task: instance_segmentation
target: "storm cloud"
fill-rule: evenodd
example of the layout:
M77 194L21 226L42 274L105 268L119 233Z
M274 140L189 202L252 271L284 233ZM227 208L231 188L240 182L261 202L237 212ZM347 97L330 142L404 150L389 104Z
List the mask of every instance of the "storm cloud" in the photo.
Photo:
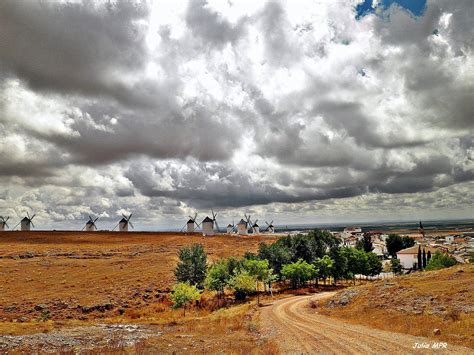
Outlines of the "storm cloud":
M386 9L356 15L356 5L361 2L223 2L195 0L174 3L119 0L110 2L78 1L6 1L0 2L0 214L19 218L27 211L38 213L38 226L76 228L89 213L112 225L122 212L134 211L139 227L179 226L189 213L219 208L221 218L231 221L246 211L284 223L347 221L399 218L471 217L474 174L474 133L473 8L471 1L429 0L420 16L395 3Z

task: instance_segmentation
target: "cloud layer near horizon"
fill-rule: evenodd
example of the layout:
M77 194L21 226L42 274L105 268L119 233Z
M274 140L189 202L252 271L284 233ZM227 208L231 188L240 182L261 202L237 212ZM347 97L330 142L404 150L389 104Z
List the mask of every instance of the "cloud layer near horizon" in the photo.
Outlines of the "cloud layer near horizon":
M82 2L1 1L0 6L0 203L0 214L18 217L27 210L38 212L38 221L44 225L76 226L88 213L112 220L123 211L134 211L142 226L179 224L194 210L220 209L223 220L237 218L245 211L284 223L405 218L472 217L474 130L473 1L429 0L422 16L416 17L397 5L356 19L355 8L359 1L345 3L300 1L256 3L197 0L170 5L164 2L115 1L109 4Z

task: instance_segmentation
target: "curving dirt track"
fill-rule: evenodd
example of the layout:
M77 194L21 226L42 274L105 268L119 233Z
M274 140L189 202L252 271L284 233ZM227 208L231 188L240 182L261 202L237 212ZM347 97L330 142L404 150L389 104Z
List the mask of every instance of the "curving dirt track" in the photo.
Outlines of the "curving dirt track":
M274 339L282 353L312 354L316 353L327 354L413 354L473 354L473 349L465 348L443 343L438 344L446 344L446 349L436 349L436 340L397 333L389 332L358 325L349 324L337 319L316 314L313 309L309 308L309 301L333 296L335 292L325 292L317 295L307 296L297 296L279 300L262 309L262 322L267 333ZM416 343L429 347L429 349L413 349Z

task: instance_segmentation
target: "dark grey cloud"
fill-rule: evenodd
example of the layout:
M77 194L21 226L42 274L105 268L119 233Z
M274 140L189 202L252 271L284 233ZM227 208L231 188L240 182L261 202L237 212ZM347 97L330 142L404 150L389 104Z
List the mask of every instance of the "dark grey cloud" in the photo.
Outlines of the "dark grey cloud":
M121 78L121 72L139 71L143 66L147 55L144 40L145 29L138 23L147 17L149 9L145 3L128 0L98 4L88 1L73 3L68 2L16 1L7 0L0 2L0 67L23 80L35 90L42 90L76 92L89 96L102 95L110 95L120 100L128 98L124 91L131 95L132 90L127 90L129 84Z

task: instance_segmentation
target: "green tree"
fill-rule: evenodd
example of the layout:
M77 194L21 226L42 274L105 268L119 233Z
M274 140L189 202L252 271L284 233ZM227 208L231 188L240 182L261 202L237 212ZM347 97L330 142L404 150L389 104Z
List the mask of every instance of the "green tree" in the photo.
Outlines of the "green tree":
M428 265L431 259L432 255L431 256L431 252L432 251L428 250L427 257L427 265Z
M247 272L256 279L255 289L257 293L257 303L259 306L259 300L258 283L260 282L265 285L269 284L271 288L271 283L273 279L273 270L269 266L268 260L244 260L244 267Z
M427 265L427 261L425 248L423 248L422 255L422 263L423 269L425 269Z
M426 268L426 270L435 270L450 267L456 264L457 262L454 257L451 256L447 254L437 251L432 257Z
M326 280L332 273L332 269L334 265L334 261L327 255L326 255L321 258L317 258L314 262L315 270L317 273L316 277L322 278L324 280L324 284L326 284Z
M289 264L283 266L282 271L283 278L291 281L292 288L297 288L305 285L307 281L312 279L315 277L316 271L315 266L306 262L300 258L297 262Z
M355 275L359 274L363 274L367 263L367 253L361 250L354 248L347 247L343 248L343 252L347 260L348 276L350 273L354 279L355 284Z
M179 250L178 253L179 260L175 270L175 276L178 282L186 282L191 285L195 285L200 288L202 288L206 276L207 266L207 256L202 245L198 244L195 244L190 247L185 247Z
M286 264L291 263L292 258L292 254L289 249L289 248L282 244L275 243L268 245L264 243L260 243L259 248L258 255L260 259L264 259L268 260L270 266L279 277L281 280L281 270L282 266Z
M254 291L256 279L247 272L243 271L234 276L230 281L230 285L234 291L235 298L239 300L245 300L246 297Z
M421 248L419 244L418 248L417 259L418 264L417 266L419 270L422 270L423 269L422 260Z
M392 258L391 261L391 270L394 274L398 275L402 273L402 266L398 258Z
M213 264L208 270L207 275L205 281L205 285L207 289L218 292L220 298L224 293L225 288L229 283L231 276L229 271L228 262L227 260L221 259Z
M371 252L373 249L373 244L370 236L368 235L364 235L362 239L361 239L356 242L356 248L360 250L362 250L366 252Z
M337 280L346 278L348 275L348 261L342 248L334 248L330 250L329 255L334 262L332 269L332 273L334 284L336 284Z
M366 266L363 274L366 276L375 276L380 274L382 270L382 263L381 261L375 253L369 252L370 253L366 253L367 260L366 262Z
M407 236L403 237L403 238L399 235L395 234L391 234L387 237L386 241L387 253L393 257L396 257L396 253L401 250L404 249L408 248L414 245L415 243L414 239Z
M185 315L186 306L193 301L200 299L200 291L194 285L190 285L187 283L177 283L173 288L171 296L171 299L174 304L173 307L176 308L183 308L183 315Z

